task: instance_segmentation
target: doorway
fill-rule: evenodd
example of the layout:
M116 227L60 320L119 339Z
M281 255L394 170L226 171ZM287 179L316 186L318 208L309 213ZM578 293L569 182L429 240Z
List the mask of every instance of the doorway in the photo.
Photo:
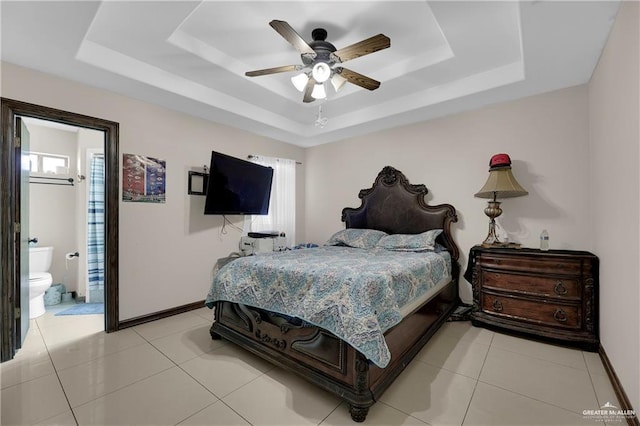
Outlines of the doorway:
M30 258L28 268L31 277L47 272L51 278L51 285L43 296L43 302L34 298L29 307L29 318L35 318L38 311L41 315L43 304L46 312L58 312L55 316L77 314L99 314L104 311L104 132L50 121L25 117L20 117L26 128L21 131L21 147L23 159L28 155L27 169L23 165L22 180L28 179L28 227L21 219L21 231L23 235L28 231L30 253L52 253L50 266L45 270ZM27 205L24 188L21 195L21 207ZM28 136L28 148L26 144L25 132Z
M37 119L69 125L85 129L92 129L104 133L104 223L101 228L104 233L104 312L104 328L106 332L116 331L119 327L118 302L118 200L119 192L118 179L119 173L118 158L119 146L118 123L18 101L1 98L2 121L0 175L2 196L0 200L0 246L3 255L0 261L0 307L2 311L0 330L1 338L0 361L10 360L22 344L28 323L25 319L28 309L25 305L24 266L28 261L24 254L28 252L28 223L25 222L24 233L21 226L25 219L25 198L23 194L24 182L21 162L23 158L20 130L16 124L23 119Z

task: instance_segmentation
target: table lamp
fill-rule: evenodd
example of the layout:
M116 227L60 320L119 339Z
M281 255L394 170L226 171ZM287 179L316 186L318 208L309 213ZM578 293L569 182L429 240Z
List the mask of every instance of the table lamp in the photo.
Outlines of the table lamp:
M501 153L492 156L490 162L489 176L485 184L475 195L475 197L493 199L488 204L484 211L490 219L488 234L482 245L486 247L497 246L505 246L499 241L495 231L495 218L501 215L502 211L500 207L500 203L496 198L507 198L523 196L529 194L516 180L511 171L511 161L509 155Z

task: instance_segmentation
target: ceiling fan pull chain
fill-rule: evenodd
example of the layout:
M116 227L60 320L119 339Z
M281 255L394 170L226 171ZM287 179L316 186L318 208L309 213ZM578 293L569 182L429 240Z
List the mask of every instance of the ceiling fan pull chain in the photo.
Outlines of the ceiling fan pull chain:
M322 105L319 105L318 110L318 114L315 122L315 126L322 128L327 124L328 120L328 118L326 117L322 117Z

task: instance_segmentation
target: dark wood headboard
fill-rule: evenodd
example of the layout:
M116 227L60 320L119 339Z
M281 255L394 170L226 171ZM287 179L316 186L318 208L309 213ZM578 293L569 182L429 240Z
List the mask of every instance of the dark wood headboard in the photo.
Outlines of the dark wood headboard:
M456 264L459 256L459 250L452 237L451 230L451 223L457 222L456 210L452 205L446 204L431 206L427 205L424 198L428 191L424 184L411 184L401 171L386 165L378 175L371 188L361 190L358 196L362 201L361 206L357 208L343 208L342 213L342 220L348 228L376 229L391 234L418 234L433 229L443 229L443 233L439 236L437 241L447 248Z

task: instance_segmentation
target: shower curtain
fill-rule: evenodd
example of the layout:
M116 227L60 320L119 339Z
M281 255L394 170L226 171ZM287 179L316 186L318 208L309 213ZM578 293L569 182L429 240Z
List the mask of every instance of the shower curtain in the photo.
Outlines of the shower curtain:
M92 155L90 168L88 210L87 257L88 289L88 302L95 303L104 303L104 215L105 211L104 192L104 155Z

